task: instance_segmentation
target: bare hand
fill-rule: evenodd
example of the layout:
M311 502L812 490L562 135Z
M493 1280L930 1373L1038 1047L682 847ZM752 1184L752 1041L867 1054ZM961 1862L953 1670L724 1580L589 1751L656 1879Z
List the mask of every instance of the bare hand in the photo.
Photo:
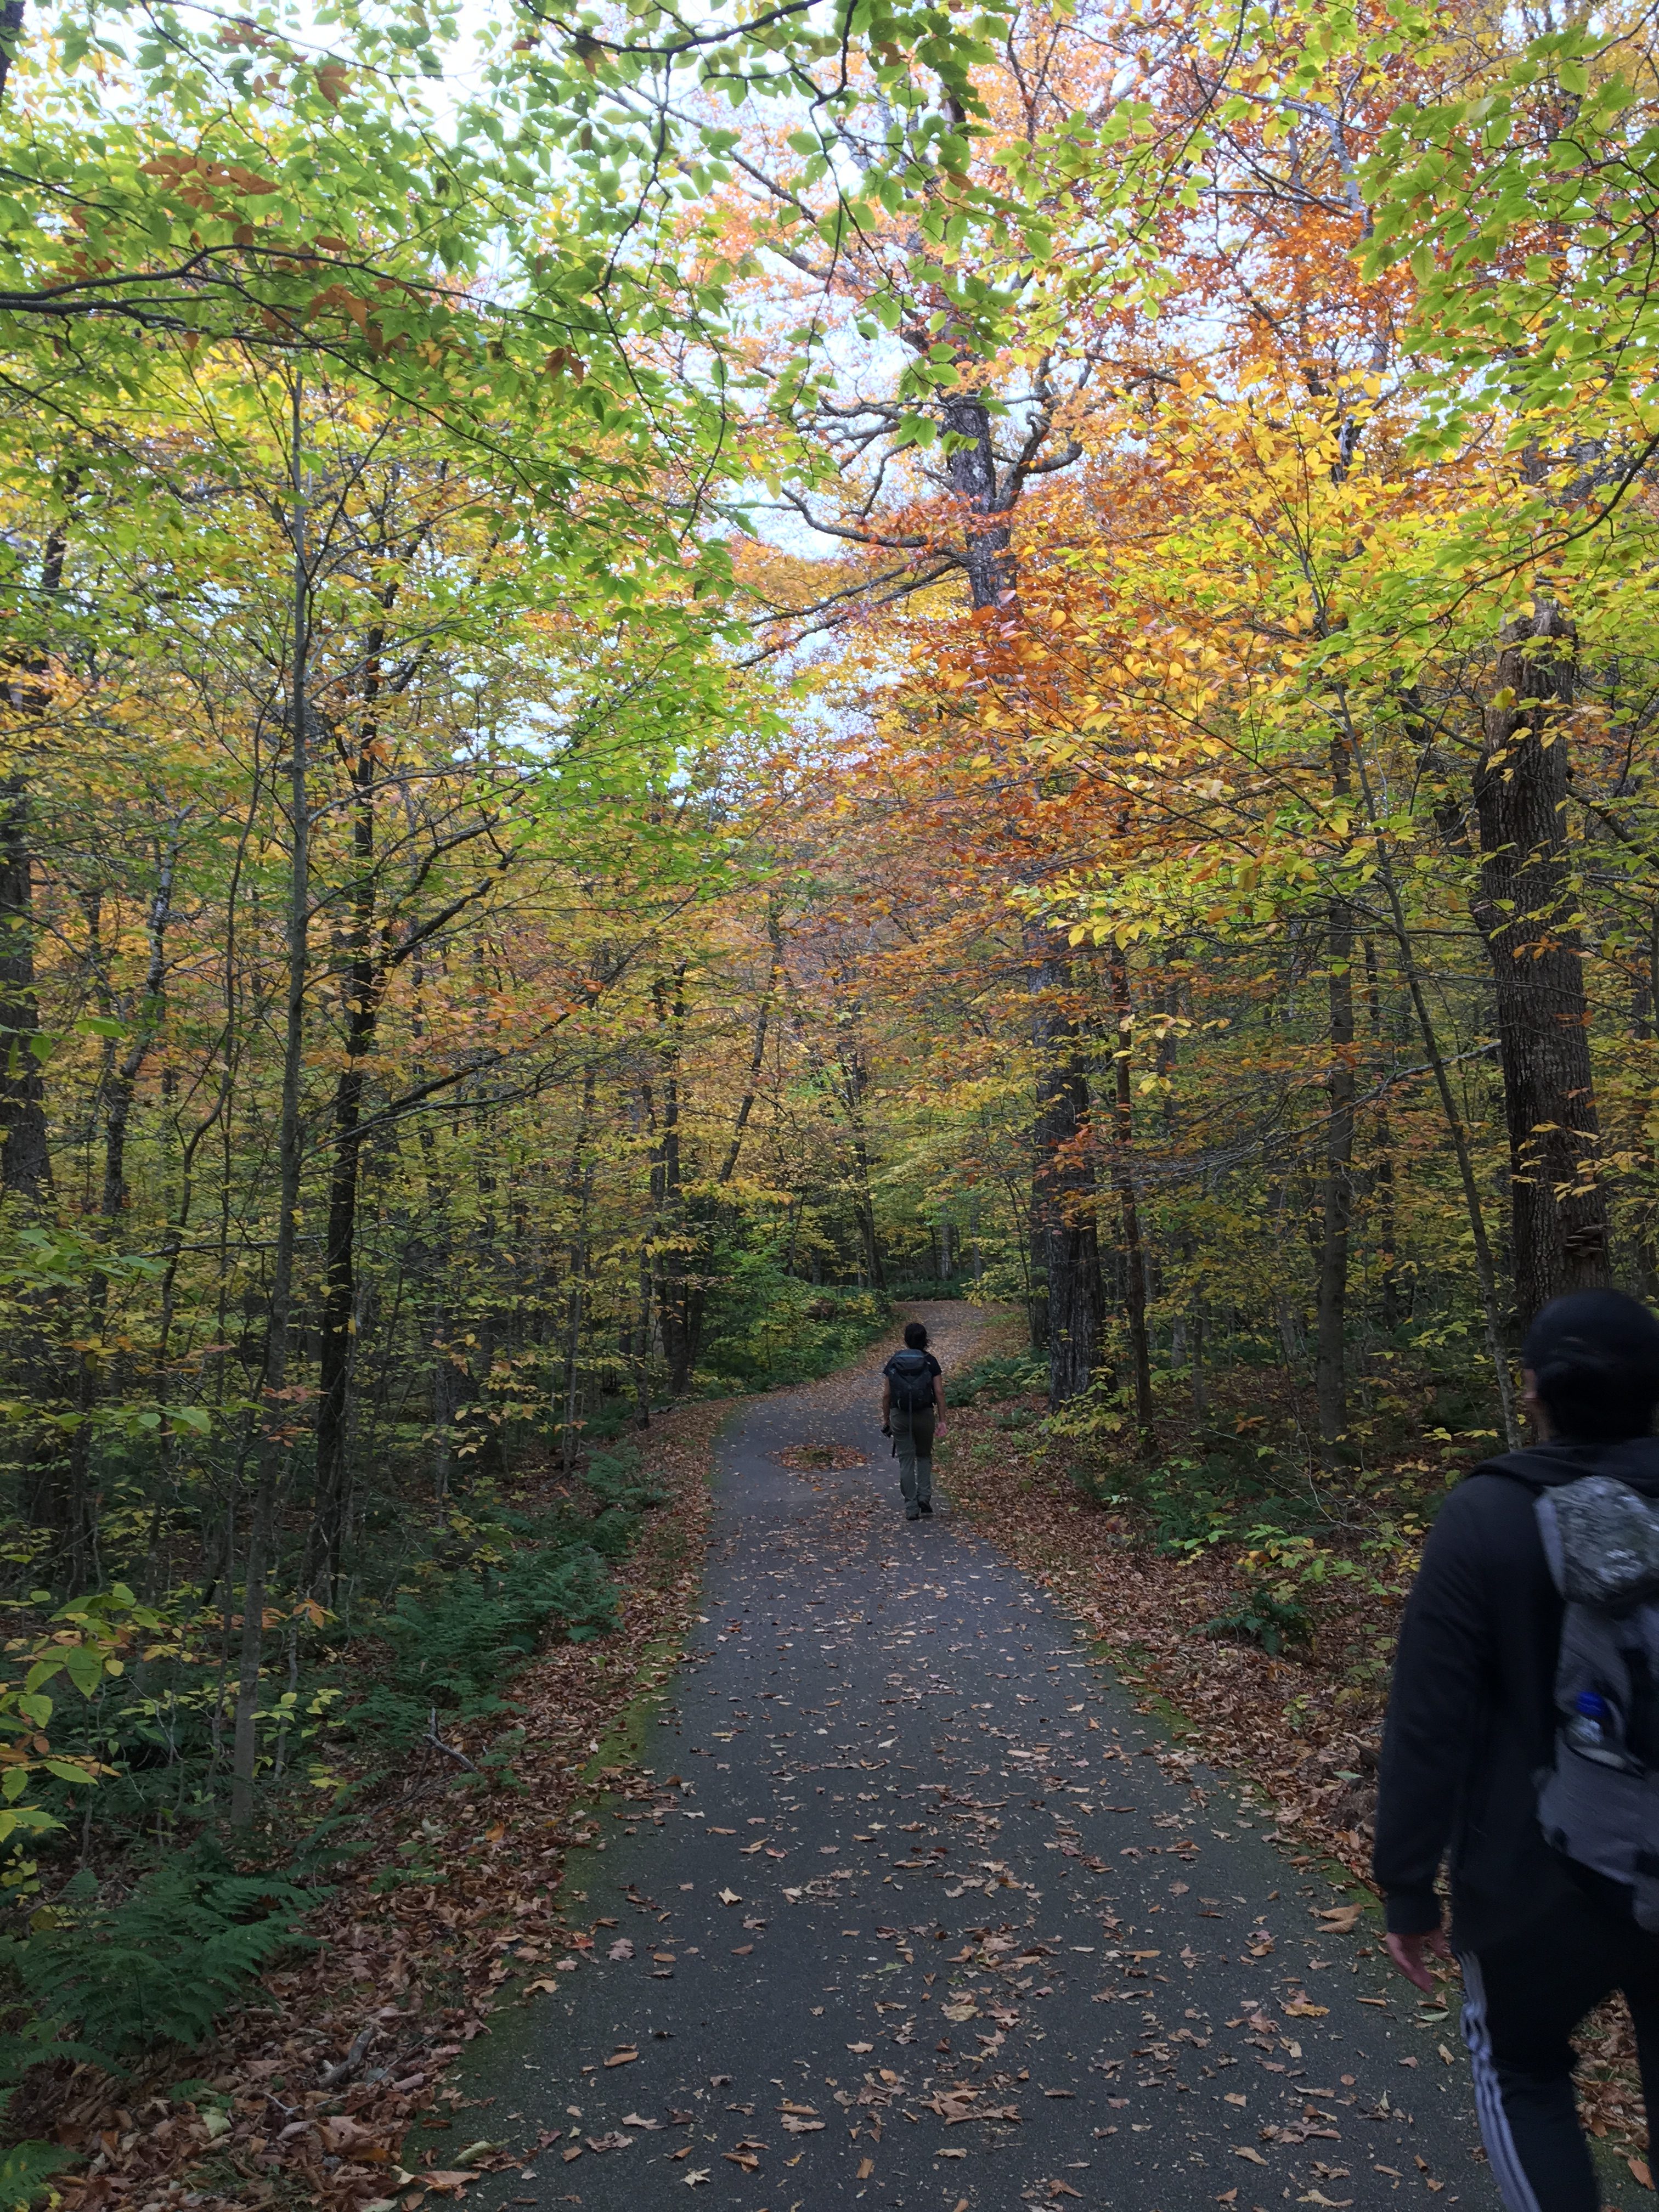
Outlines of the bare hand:
M1408 1935L1388 1934L1385 1948L1396 1968L1419 1990L1432 1994L1437 1985L1425 1961L1428 1954L1447 1960L1453 1955L1443 1929L1430 1931Z

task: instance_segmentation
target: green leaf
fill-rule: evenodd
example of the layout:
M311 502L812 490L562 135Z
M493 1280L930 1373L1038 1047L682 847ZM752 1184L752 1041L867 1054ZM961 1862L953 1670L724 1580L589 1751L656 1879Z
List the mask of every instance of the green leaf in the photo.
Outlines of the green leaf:
M66 1647L64 1655L64 1666L76 1688L86 1698L90 1698L100 1686L104 1678L105 1659L102 1652L93 1647L82 1645Z

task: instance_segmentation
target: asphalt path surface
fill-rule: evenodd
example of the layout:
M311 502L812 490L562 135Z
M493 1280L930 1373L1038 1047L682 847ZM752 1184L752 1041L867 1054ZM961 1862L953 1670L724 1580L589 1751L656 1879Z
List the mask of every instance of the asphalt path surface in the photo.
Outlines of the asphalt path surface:
M1358 1932L1321 1932L1342 1892L1269 1834L1267 1816L1175 1747L1033 1583L939 1503L932 1520L904 1522L868 1371L758 1401L726 1438L701 1631L641 1755L653 1786L600 1815L603 1844L572 1857L561 1902L594 1948L476 2046L468 2091L495 2101L457 2124L534 2151L470 2192L475 2204L657 2212L697 2190L745 2212L808 2212L855 2203L955 2212L1034 2203L1170 2212L1182 2207L1498 2205L1479 2142L1455 2013L1434 2017ZM946 1369L973 1325L962 1309L927 1309ZM779 1462L778 1452L827 1442L847 1465L810 1474Z

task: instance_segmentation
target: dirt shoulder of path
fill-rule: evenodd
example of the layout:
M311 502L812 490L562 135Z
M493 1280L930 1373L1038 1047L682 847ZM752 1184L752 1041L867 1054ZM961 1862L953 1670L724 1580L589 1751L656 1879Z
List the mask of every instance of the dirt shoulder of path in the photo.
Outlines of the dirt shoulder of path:
M1277 1655L1203 1630L1237 1608L1249 1578L1237 1547L1219 1547L1191 1562L1159 1554L1129 1515L1092 1504L1036 1431L1036 1401L1024 1409L1032 1426L1010 1431L1007 1406L953 1409L939 1476L950 1499L1091 1632L1121 1679L1195 1752L1273 1809L1279 1840L1296 1851L1340 1863L1368 1890L1377 1752L1399 1600L1344 1589L1315 1609L1318 1632L1308 1656ZM1588 2125L1647 2187L1647 2138L1632 2027L1621 2000L1596 2018L1582 2039L1581 2088ZM1023 1333L1006 1321L984 1335L979 1354L1024 1351Z
M387 1784L368 1818L367 1848L307 1925L317 1949L264 1978L258 2000L227 2021L216 2043L200 2050L160 2052L146 2073L118 2083L86 2069L56 2112L58 2139L87 2154L88 2165L55 2179L57 2199L71 2212L156 2212L180 2204L213 2212L271 2202L319 2204L342 2212L410 2212L429 2193L453 2195L493 2157L491 2115L465 2112L444 2075L507 1991L593 1938L563 1928L555 1905L565 1851L597 1832L596 1796L627 1785L623 1766L596 1767L596 1755L672 1673L695 1613L703 1571L716 1437L734 1401L681 1405L638 1437L645 1472L669 1493L614 1575L622 1593L619 1626L596 1643L554 1645L526 1665L510 1686L515 1711L447 1736L453 1751L490 1771L467 1775L460 1760L428 1750ZM425 2150L415 2172L403 2164L405 2134L419 2115L446 2128L443 2154Z

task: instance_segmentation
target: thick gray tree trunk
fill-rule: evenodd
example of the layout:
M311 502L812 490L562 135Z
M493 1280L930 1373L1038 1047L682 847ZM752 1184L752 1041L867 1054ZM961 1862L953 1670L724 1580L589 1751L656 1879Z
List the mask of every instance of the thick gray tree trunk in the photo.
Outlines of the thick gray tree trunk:
M1575 687L1577 636L1562 610L1540 599L1533 615L1507 627L1473 788L1482 857L1476 915L1490 955L1510 1149L1514 1279L1519 1317L1523 1327L1543 1304L1565 1291L1603 1285L1609 1280L1607 1212L1599 1174L1599 1133L1589 1044L1589 1018L1565 823L1570 766L1567 718Z

